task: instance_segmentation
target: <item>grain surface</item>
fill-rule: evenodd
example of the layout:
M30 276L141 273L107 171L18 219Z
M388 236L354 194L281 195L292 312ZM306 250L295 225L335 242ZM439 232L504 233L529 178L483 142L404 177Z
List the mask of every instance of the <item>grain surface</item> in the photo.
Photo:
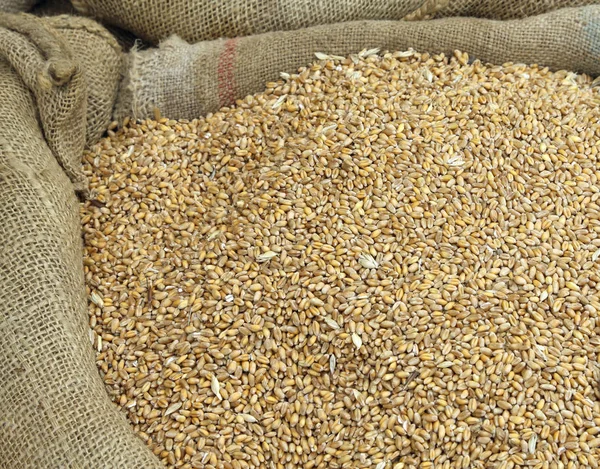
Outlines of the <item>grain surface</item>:
M85 155L85 171L94 197L82 207L91 338L108 392L127 415L133 427L169 468L205 468L542 469L596 468L600 459L600 398L598 376L600 289L599 149L599 96L589 77L518 64L484 65L458 52L452 57L431 56L410 51L380 54L373 49L348 58L320 56L314 64L221 111L193 121L147 120L116 130Z

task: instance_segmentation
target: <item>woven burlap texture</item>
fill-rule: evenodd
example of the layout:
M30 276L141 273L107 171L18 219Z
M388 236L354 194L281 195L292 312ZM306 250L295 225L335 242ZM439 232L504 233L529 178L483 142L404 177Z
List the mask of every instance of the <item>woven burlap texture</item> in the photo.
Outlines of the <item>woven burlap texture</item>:
M239 0L226 0L215 2L208 0L73 0L74 6L86 15L94 17L106 23L121 27L150 42L156 43L174 34L191 43L225 37L236 37L269 32L292 30L324 24L362 20L382 20L419 19L426 17L472 16L491 19L514 19L549 12L558 8L582 6L598 2L594 0L344 0L287 0L283 1ZM409 15L416 10L421 12L415 16Z
M87 325L87 305L83 278L82 249L78 201L75 191L79 182L79 161L85 140L86 82L78 54L93 55L99 51L70 48L48 24L31 17L2 17L0 21L0 51L5 59L0 61L0 469L125 468L160 468L159 464L108 398L96 368ZM103 75L105 63L88 59L87 64L96 64L98 68L85 72ZM86 21L82 30L70 24L69 30L87 31L90 24ZM98 41L91 39L89 47L99 47Z
M585 6L587 5L598 4L598 0L453 0L447 1L445 5L439 5L440 0L428 0L432 3L437 4L434 9L432 16L436 18L458 16L500 19L501 20L522 18L541 14L556 10L560 8Z
M57 159L78 190L84 190L86 183L80 167L80 150L85 140L85 113L86 109L85 96L85 81L81 68L73 59L70 49L62 37L44 22L30 15L6 15L0 16L0 52L16 71L34 96L46 141Z
M81 67L85 80L87 93L86 118L86 143L90 145L96 142L106 130L110 123L113 107L116 100L120 81L123 71L123 56L121 47L115 39L106 29L90 19L61 15L43 20L50 26L57 30L68 44ZM77 160L79 165L80 154Z
M81 17L69 0L43 0L31 11L35 16L50 17L61 15L68 15ZM121 48L122 51L127 51L131 49L135 43L137 39L134 35L120 28L112 26L107 26L107 29L117 42Z
M142 118L153 116L154 108L158 108L163 115L173 118L192 119L233 103L235 99L262 90L266 82L278 79L280 72L292 73L315 59L314 52L346 56L366 48L380 48L384 50L404 50L411 47L419 51L451 53L458 48L485 62L502 63L509 61L540 64L556 69L570 69L595 75L600 72L600 6L588 6L577 8L568 8L518 20L502 21L468 18L450 18L420 22L392 21L355 22L314 27L292 32L279 32L226 40L220 40L189 44L176 37L166 40L159 48L129 53L128 71L122 86L114 116L118 121L127 116Z
M346 21L387 19L398 20L419 7L423 0L260 0L224 0L216 2L208 0L74 0L73 5L85 15L93 17L107 24L118 26L149 42L155 43L175 33L189 42L193 42L224 37L235 37L274 31L291 30L317 25Z

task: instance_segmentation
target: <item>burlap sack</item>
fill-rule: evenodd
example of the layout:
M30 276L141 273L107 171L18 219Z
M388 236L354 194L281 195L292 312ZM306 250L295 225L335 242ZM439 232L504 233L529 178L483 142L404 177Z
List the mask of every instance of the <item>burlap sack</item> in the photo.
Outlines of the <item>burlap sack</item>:
M430 5L425 5L425 10L430 10L432 13L432 17L437 18L457 16L486 18L491 19L514 19L537 15L556 10L560 8L584 6L594 4L599 4L598 0L447 0L444 5L440 4L440 0L429 0Z
M35 97L46 140L58 160L75 185L77 190L83 190L86 185L80 166L81 151L88 135L89 143L95 141L107 127L118 87L121 68L120 48L106 30L90 20L64 17L42 20L30 15L7 15L0 16L0 26L5 26L0 35L0 49Z
M379 19L398 20L419 7L424 0L228 0L213 1L206 0L72 0L74 6L86 16L91 16L107 24L118 26L153 44L175 33L186 40L193 42L224 37L234 37L273 31L297 29L315 25L357 20L375 20Z
M113 36L103 27L90 19L62 15L45 19L47 24L58 31L68 44L81 67L85 81L87 93L86 118L86 141L88 145L95 143L106 130L111 121L112 110L117 97L119 83L122 75L123 57L121 48ZM77 164L79 165L81 153L77 157Z
M491 19L514 19L549 12L558 8L581 6L599 2L595 0L343 0L288 0L282 1L224 0L217 2L206 0L73 0L74 6L84 14L132 32L147 41L155 43L174 34L189 42L194 42L225 37L236 37L276 31L294 30L317 25L358 20L383 20L420 19L427 17L473 16ZM411 15L417 9L417 14Z
M87 306L83 276L79 207L75 191L81 181L78 163L85 140L86 85L93 88L95 81L86 81L86 76L103 75L108 62L89 57L110 50L101 49L94 32L86 51L82 34L92 29L89 20L79 25L61 18L54 24L81 42L78 49L69 47L56 30L48 27L48 23L35 17L0 17L0 84L0 469L125 468L160 468L159 464L108 398L96 368L87 326ZM96 68L82 71L82 65Z
M37 16L47 17L67 14L73 16L78 16L78 13L69 0L42 0L31 12ZM120 28L108 26L107 29L117 42L123 51L129 51L136 42L137 38L132 34Z
M40 20L28 15L7 15L0 15L0 51L19 75L36 100L39 116L47 143L57 159L78 190L85 189L85 180L81 172L78 153L85 140L85 117L86 107L84 90L85 80L81 69L73 59L71 52L63 38L53 29Z
M163 115L173 118L191 119L233 103L236 99L263 89L265 83L278 79L280 72L293 72L315 59L314 52L342 55L358 52L362 49L379 47L383 50L404 50L411 47L421 51L450 53L458 48L485 62L502 63L509 61L543 64L554 69L570 69L594 75L600 73L600 5L565 9L519 20L501 21L466 18L451 18L420 22L358 22L314 27L292 32L279 32L234 39L203 42L191 45L176 37L166 40L159 48L129 53L128 69L117 104L115 118L120 120L127 116L141 118L153 116L154 108L158 108Z

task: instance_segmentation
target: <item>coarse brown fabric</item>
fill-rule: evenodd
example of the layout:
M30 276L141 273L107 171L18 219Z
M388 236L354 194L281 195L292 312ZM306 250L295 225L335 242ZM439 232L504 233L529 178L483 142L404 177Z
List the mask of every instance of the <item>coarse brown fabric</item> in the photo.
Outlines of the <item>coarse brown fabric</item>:
M85 139L85 79L80 66L74 59L70 49L62 36L45 22L31 15L15 15L5 14L0 16L0 51L33 95L46 141L58 161L72 181L77 190L83 190L86 185L80 166L80 155Z
M116 100L121 77L124 57L120 46L113 36L103 27L89 19L62 15L45 19L48 25L60 32L72 50L73 55L81 67L85 80L85 88L87 92L86 121L86 143L90 145L96 142L106 130L110 124L112 111ZM78 165L80 160L80 154L77 159Z
M40 3L32 10L32 14L43 17L63 15L66 14L73 16L79 16L79 13L75 9L70 1L71 0L45 0ZM127 51L131 49L135 43L137 39L134 35L120 28L109 26L105 29L107 29L117 42L121 48L122 51Z
M73 0L73 4L82 14L96 18L104 23L120 27L151 43L155 43L174 34L190 42L194 42L225 37L235 37L281 30L292 30L315 25L357 20L375 20L379 19L398 20L419 7L425 0L222 0L217 2L209 0Z
M600 74L600 6L564 9L525 19L506 21L466 18L450 18L420 22L367 21L314 27L292 32L279 32L234 39L203 42L191 45L176 37L167 40L157 49L130 53L128 69L118 100L114 118L120 120L129 115L139 118L152 116L155 106L163 115L173 118L191 119L231 104L238 98L261 90L266 82L278 79L280 72L292 73L315 59L314 52L339 55L355 53L364 48L380 48L384 50L404 50L411 47L419 51L450 53L459 49L482 61L501 64L508 61L540 64L556 69L569 69L594 75Z
M81 152L85 143L94 143L105 130L109 124L121 74L122 58L120 47L105 29L90 19L62 16L45 19L40 19L32 15L6 15L0 16L0 26L5 26L0 32L0 50L22 78L35 97L45 137L50 147L78 190L82 190L87 186L80 167Z
M562 8L584 6L594 4L599 4L598 0L483 0L452 0L446 1L444 5L440 5L440 0L429 0L429 2L434 4L432 17L437 18L457 16L472 17L507 20L527 17L549 12Z
M108 397L96 369L87 322L87 306L83 275L79 206L75 191L82 183L79 161L85 140L86 80L75 54L57 31L44 21L31 16L1 16L0 21L0 220L0 469L125 468L157 468L162 467L132 430ZM69 22L69 32L78 29ZM84 30L91 26L86 20Z
M218 2L207 0L73 0L73 5L85 15L94 17L106 23L121 27L150 42L156 43L174 34L191 43L225 37L236 37L269 32L291 30L325 24L361 20L399 20L404 18L414 20L433 17L470 16L492 19L516 19L548 12L565 7L575 7L598 3L598 0L377 0L288 0L284 1L238 0L226 0Z

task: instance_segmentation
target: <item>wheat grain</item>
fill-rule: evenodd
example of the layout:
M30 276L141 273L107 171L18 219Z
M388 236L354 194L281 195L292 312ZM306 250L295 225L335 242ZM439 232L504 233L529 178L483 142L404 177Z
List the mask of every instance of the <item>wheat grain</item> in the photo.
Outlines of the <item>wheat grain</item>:
M597 468L600 455L600 405L598 382L600 283L597 267L600 245L598 91L589 77L518 64L484 65L458 52L451 58L408 51L382 54L369 49L346 59L319 53L322 60L217 113L189 122L169 120L143 121L113 132L84 156L84 167L96 199L84 204L85 267L93 345L107 390L127 415L132 426L167 466L181 468L491 468Z

